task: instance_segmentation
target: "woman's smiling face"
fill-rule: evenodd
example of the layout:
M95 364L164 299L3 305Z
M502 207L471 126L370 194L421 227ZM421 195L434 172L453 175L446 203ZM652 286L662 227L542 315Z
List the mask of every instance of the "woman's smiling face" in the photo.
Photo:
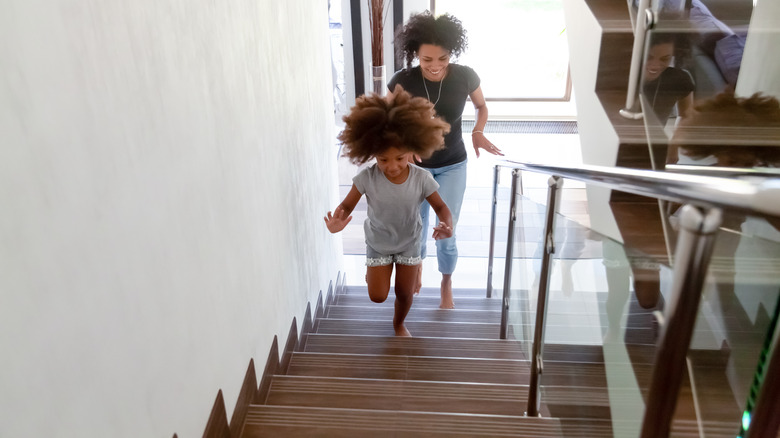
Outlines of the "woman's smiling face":
M423 75L427 79L433 81L439 81L445 76L447 68L450 62L450 52L442 47L437 45L429 44L421 44L417 53Z
M664 70L670 66L674 56L674 44L670 42L655 45L650 48L645 65L644 77L646 81L652 81L658 78Z

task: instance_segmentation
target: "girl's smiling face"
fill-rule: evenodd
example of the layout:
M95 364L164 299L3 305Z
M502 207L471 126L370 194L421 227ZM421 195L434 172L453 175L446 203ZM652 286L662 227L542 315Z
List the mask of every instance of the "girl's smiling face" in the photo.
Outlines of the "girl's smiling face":
M409 163L412 153L408 151L399 149L395 147L390 147L380 154L376 155L377 166L391 182L398 184L403 183L406 179L409 173Z
M421 69L425 78L431 81L441 81L445 75L450 61L450 52L440 46L431 44L421 44L417 53L419 60Z

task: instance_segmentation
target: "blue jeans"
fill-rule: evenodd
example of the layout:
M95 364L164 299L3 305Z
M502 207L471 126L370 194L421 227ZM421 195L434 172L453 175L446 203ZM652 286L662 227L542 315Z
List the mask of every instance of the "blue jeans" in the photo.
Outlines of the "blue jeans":
M461 209L467 181L467 161L438 168L426 168L440 185L438 192L448 207L453 217L453 228L457 231L456 227ZM453 237L436 241L438 265L439 272L443 274L453 274L457 263L458 253L455 234ZM430 206L428 202L424 201L421 206L421 214L423 230L421 249L421 255L424 259L428 253L426 243L429 230L429 219Z

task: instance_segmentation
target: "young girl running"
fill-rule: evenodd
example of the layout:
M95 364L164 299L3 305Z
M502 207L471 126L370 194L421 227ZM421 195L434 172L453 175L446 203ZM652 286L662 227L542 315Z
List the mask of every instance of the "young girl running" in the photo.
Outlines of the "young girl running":
M412 336L403 324L412 304L418 268L422 261L421 252L422 221L420 215L421 202L426 199L441 221L433 229L433 239L450 238L453 234L451 213L437 191L439 186L430 173L411 163L412 156L430 157L434 151L444 147L443 137L449 130L449 125L436 116L431 102L402 91L386 99L374 94L358 97L356 104L344 118L346 127L338 138L344 146L344 154L355 164L363 164L375 157L376 163L363 170L353 178L352 188L340 205L325 217L326 226L331 233L338 233L352 220L351 213L362 196L366 195L368 207L364 228L366 241L367 269L366 279L370 300L383 303L389 294L391 275L395 264L395 310L393 322L396 336Z

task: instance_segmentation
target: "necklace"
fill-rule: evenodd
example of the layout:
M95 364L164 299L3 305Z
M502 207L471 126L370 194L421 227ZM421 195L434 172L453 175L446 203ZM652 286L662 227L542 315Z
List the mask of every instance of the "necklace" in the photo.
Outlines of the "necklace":
M443 82L445 78L443 77L441 81L439 83L439 87L438 94L437 98L435 102L433 102L434 106L437 104L441 96L441 91L443 83ZM423 83L426 94L427 97L429 101L431 101L429 93L427 88L426 81L426 80L423 74Z

